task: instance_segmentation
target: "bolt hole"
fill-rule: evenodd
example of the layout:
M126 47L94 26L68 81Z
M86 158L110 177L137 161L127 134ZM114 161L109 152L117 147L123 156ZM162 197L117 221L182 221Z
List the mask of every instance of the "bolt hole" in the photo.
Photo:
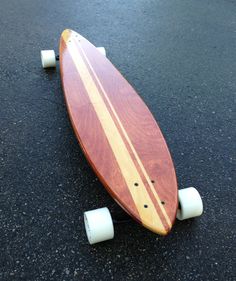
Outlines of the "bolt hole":
M148 204L147 206L145 203L144 208L148 208Z
M135 181L134 186L138 186L140 185L136 182Z
M150 181L153 183L155 183L155 181L153 180Z
M164 205L166 203L163 201L161 201L161 204Z

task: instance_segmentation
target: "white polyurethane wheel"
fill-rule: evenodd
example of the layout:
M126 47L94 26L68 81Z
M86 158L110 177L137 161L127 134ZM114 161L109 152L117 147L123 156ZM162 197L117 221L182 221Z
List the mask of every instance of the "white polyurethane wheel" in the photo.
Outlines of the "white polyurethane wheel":
M106 57L106 51L104 47L97 47L97 48L101 53L102 54Z
M56 56L54 50L41 50L41 60L43 68L56 67Z
M177 217L179 220L183 220L196 217L201 215L203 211L203 205L201 197L198 191L193 187L189 187L178 191L179 203L180 209L178 209L177 213Z
M114 238L114 228L112 218L108 208L104 207L105 208L101 208L89 211L84 212L84 220L87 237L90 244L93 244L104 241Z

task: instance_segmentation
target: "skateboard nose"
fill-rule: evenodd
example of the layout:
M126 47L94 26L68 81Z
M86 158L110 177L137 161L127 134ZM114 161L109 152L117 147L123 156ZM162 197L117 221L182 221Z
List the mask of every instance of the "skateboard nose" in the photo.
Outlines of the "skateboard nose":
M143 226L148 229L154 233L164 236L168 234L170 232L171 228L168 226L166 226L166 227L155 224L147 223L142 223Z

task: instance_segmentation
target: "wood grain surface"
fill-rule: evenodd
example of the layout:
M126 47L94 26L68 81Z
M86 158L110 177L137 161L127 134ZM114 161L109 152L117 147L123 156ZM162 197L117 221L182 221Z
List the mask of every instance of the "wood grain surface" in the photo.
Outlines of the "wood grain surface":
M164 235L169 232L176 218L177 204L177 184L174 166L164 138L153 116L141 98L108 59L101 54L90 42L76 32L67 29L63 31L60 41L60 62L61 78L68 111L74 130L84 154L98 177L108 191L118 204L137 221L153 232Z

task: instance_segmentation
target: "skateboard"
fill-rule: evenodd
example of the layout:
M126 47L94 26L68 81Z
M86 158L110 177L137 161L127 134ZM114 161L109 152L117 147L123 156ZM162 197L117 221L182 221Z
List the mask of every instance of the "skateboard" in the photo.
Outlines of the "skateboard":
M129 83L113 65L106 56L106 51L104 47L97 48L81 35L73 30L67 29L62 32L60 39L59 56L56 56L53 50L41 50L42 67L47 68L56 66L56 60L60 60L60 75L68 113L76 136L83 152L95 173L103 185L116 202L136 221L153 232L162 235L168 234L174 224L176 217L181 220L199 216L203 213L203 206L201 198L197 190L192 187L183 189L178 191L177 182L174 165L164 137L158 125L149 109L141 98ZM109 209L105 207L84 212L84 220L87 237L90 244L93 244L114 238L114 229L112 217Z

